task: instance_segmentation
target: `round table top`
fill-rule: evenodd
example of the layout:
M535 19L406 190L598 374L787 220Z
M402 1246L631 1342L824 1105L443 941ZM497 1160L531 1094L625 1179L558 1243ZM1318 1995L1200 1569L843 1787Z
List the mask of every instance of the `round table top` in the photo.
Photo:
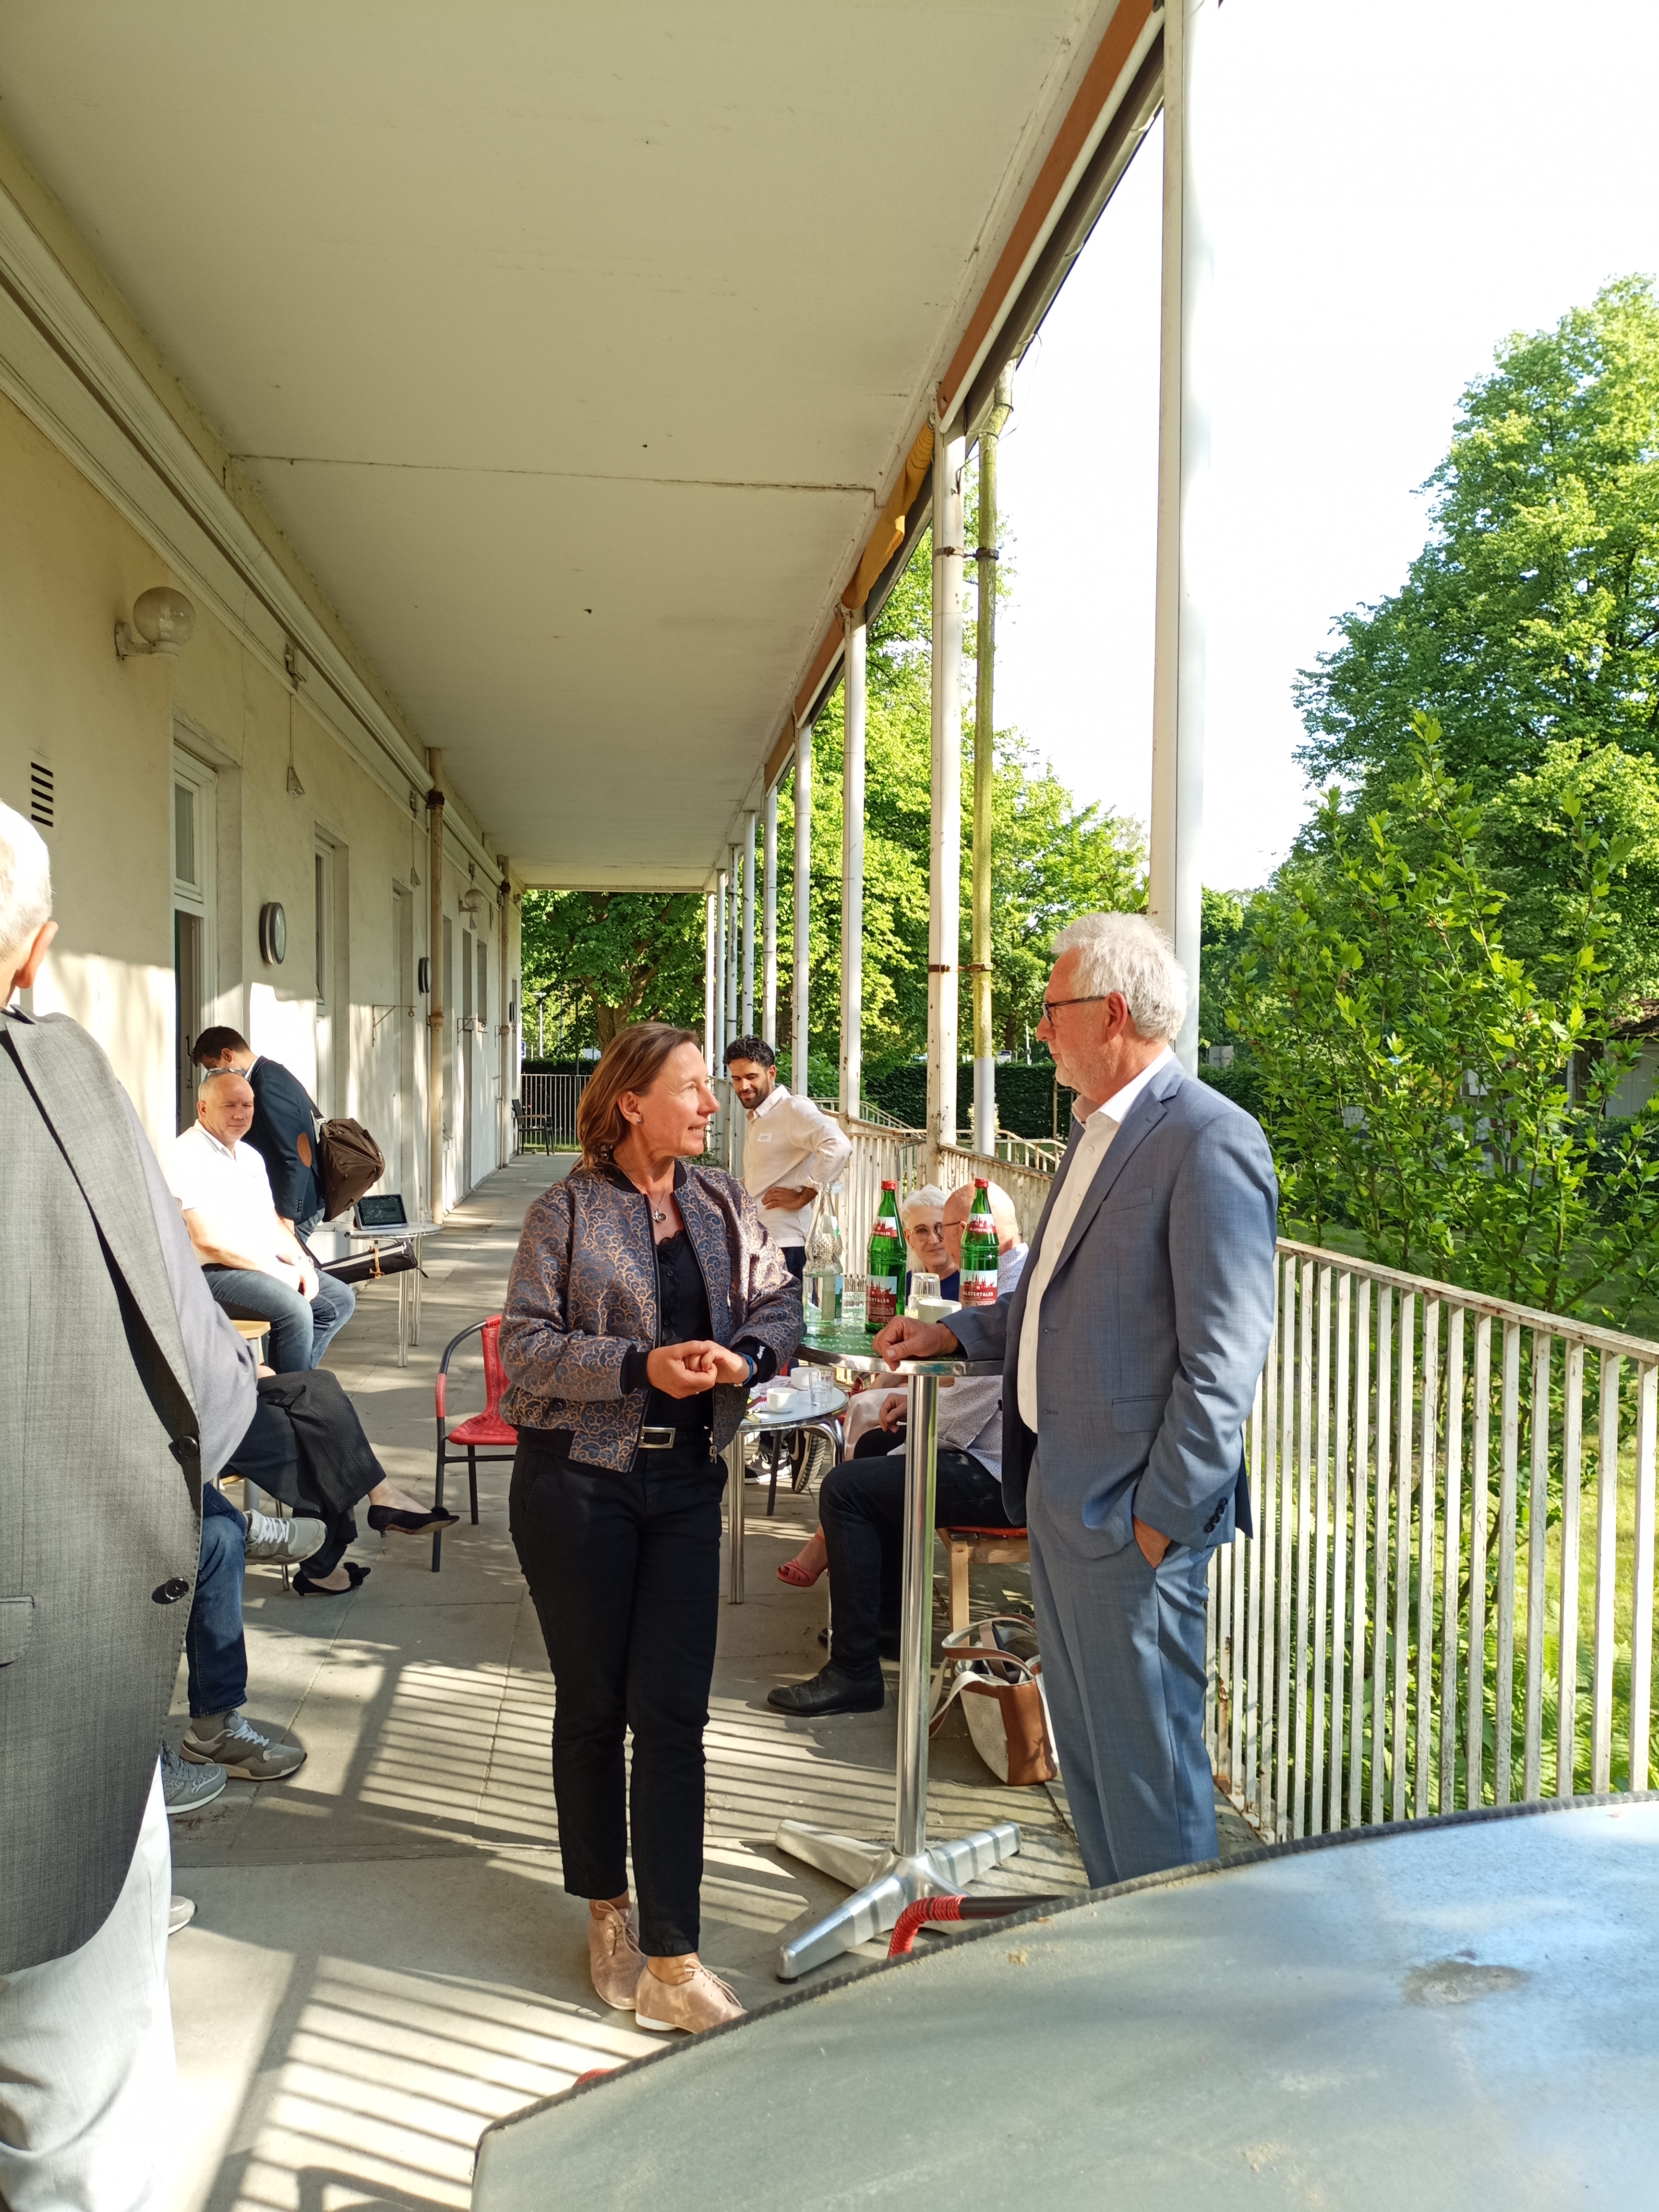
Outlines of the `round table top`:
M1161 2212L1334 2205L1350 2212L1466 2212L1469 2205L1627 2207L1653 2203L1659 2159L1659 1803L1651 1796L1485 1813L1282 1847L1221 1869L1185 1871L921 1943L914 1958L832 1980L499 2124L481 2142L472 2212L596 2203L618 2212L659 2204L667 2186L681 2208L817 2208L923 2199L931 2206L1158 2207Z
M428 1220L417 1220L398 1224L360 1227L354 1224L344 1228L343 1232L356 1241L393 1241L436 1233L438 1225Z
M971 1361L963 1358L930 1361L902 1362L892 1368L873 1351L874 1335L862 1322L840 1323L833 1329L804 1335L795 1356L801 1362L868 1374L878 1374L896 1380L916 1374L930 1374L942 1376L1001 1375L1002 1362Z
M848 1402L848 1392L833 1388L815 1402L807 1402L805 1393L795 1394L799 1401L795 1407L775 1410L762 1403L751 1403L745 1415L745 1425L760 1430L781 1430L805 1425L816 1420L832 1419L844 1410Z

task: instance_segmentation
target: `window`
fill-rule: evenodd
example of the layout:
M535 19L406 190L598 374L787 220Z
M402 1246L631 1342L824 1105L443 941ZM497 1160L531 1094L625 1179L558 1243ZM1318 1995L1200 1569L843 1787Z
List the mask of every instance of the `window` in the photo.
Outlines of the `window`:
M477 1014L481 1030L487 1030L489 1020L488 957L487 941L480 935L477 949Z

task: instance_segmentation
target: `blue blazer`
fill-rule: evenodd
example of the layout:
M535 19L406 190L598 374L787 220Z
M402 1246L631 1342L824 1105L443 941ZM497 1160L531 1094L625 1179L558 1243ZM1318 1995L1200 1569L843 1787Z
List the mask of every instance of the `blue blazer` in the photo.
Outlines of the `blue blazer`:
M1064 1522L1085 1554L1106 1557L1130 1542L1136 1516L1176 1542L1204 1549L1251 1530L1242 1437L1272 1336L1278 1186L1267 1140L1256 1121L1174 1064L1150 1081L1132 1106L1080 1205L1042 1301L1036 1374L1042 1486L1048 1511ZM1018 1353L1029 1290L1036 1279L1050 1212L1082 1133L1076 1121L1019 1285L994 1308L952 1315L949 1325L970 1358L1004 1361L1003 1492L1011 1519L1023 1518L1028 1476L1039 1440L1021 1419L1018 1401Z

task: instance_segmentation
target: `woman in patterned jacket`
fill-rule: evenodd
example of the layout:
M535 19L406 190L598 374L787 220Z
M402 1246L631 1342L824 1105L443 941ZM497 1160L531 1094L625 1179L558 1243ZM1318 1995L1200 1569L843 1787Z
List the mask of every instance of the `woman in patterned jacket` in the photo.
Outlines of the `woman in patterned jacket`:
M647 2027L701 2029L742 2013L732 1992L697 1959L704 1814L703 1734L718 1625L722 1451L738 1429L750 1387L775 1375L803 1334L799 1290L739 1181L698 1161L716 1103L696 1042L689 1032L653 1022L623 1030L606 1048L585 1090L577 1117L581 1163L531 1208L509 1283L499 1345L510 1383L501 1410L520 1432L510 1492L511 1534L542 1625L556 1684L553 1771L566 1892L590 1900L590 1953L595 1990ZM631 1803L625 1814L624 1736L633 1731ZM626 1863L630 1831L639 1909L629 1899Z

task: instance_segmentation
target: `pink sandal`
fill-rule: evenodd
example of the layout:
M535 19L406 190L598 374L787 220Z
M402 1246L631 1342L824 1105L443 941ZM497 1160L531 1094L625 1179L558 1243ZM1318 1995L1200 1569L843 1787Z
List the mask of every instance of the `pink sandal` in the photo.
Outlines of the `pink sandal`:
M798 1589L811 1589L827 1570L827 1556L824 1563L814 1571L804 1567L798 1558L786 1562L776 1569L777 1577L787 1585Z

